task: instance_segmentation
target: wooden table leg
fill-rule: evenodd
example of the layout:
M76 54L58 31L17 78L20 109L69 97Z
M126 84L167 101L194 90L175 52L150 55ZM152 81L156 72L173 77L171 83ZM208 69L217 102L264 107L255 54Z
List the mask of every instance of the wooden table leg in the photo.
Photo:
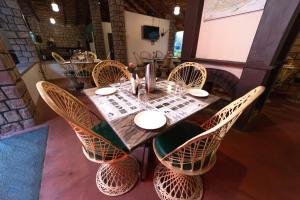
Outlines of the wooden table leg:
M151 144L148 143L144 144L144 149L143 153L142 166L141 181L145 181L148 175L149 167L150 155L151 151L150 147L151 149Z

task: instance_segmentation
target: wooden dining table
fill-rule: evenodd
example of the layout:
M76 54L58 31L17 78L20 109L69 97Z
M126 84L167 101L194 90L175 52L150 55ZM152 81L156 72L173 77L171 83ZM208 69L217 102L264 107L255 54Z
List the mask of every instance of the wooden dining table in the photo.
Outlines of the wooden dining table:
M70 60L67 60L63 63L66 64L72 64L70 63L79 64L87 64L98 63L102 61L100 59L96 59L92 61L75 61L71 62Z
M163 133L167 130L183 120L217 101L219 97L212 95L204 98L194 97L188 94L179 94L175 89L175 83L166 80L157 81L155 92L147 94L148 100L147 102L143 102L143 106L141 106L142 103L138 100L137 96L133 95L130 91L131 86L130 82L123 83L121 89L119 83L111 84L111 87L117 87L117 92L113 94L105 96L96 95L95 92L98 88L92 88L83 90L83 93L87 95L90 100L96 107L104 118L109 124L130 152L137 147L144 144L156 136ZM160 112L166 116L167 122L163 127L155 130L146 130L137 126L134 122L135 115L143 110L154 110ZM152 121L156 119L148 119Z

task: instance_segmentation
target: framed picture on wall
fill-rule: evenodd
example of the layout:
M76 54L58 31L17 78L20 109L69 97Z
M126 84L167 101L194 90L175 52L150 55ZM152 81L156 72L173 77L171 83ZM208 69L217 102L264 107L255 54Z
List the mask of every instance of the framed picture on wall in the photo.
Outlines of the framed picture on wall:
M267 0L205 0L204 11L204 21L214 20L215 19L227 17L256 11L264 9L265 4Z

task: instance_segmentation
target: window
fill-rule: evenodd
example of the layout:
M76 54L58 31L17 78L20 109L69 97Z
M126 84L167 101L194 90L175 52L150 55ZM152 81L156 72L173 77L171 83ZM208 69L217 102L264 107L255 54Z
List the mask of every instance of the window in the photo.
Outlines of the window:
M183 37L183 33L185 32L181 31L177 31L179 32L176 32L174 46L174 56L177 57L181 57L182 45Z

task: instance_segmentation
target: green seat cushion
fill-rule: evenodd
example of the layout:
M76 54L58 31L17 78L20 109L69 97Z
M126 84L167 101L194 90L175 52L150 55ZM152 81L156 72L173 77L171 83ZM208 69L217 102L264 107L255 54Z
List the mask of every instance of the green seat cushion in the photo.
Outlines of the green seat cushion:
M191 123L186 122L182 122L167 131L156 137L154 144L154 147L156 151L159 155L160 157L164 157L175 149L183 144L190 139L200 134L205 131L204 129ZM194 169L199 169L201 165L200 161L194 163ZM192 169L192 166L189 164L184 164L183 169L188 170ZM176 167L180 167L178 162L177 161L173 161L173 166Z
M78 72L77 76L80 77L87 77L91 76L91 72L90 72L86 70L80 70L82 71Z
M129 151L121 140L110 126L107 122L103 120L98 124L92 128L93 131L104 138L111 142L112 144L126 152L130 152Z
M76 74L74 70L68 70L64 72L64 75L67 77L75 77Z

